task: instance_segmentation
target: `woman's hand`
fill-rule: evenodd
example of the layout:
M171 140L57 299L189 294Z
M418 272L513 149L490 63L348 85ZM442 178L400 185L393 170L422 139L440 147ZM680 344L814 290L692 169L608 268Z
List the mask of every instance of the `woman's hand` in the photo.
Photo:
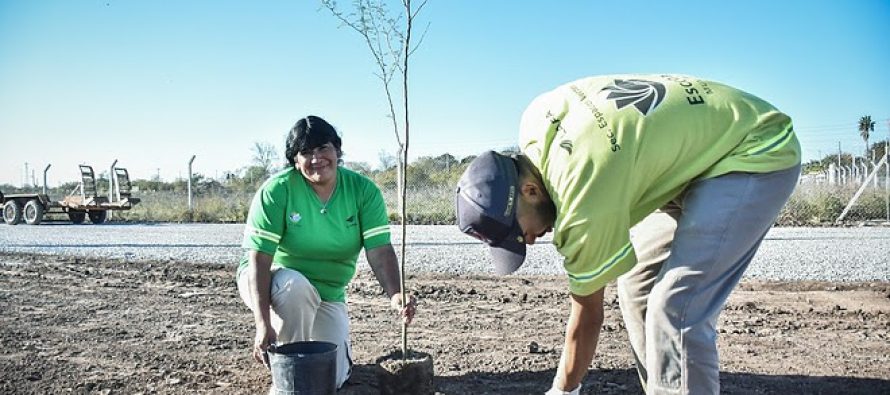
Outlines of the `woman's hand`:
M270 345L276 343L277 335L270 322L270 292L272 255L252 250L249 255L248 278L248 287L251 300L256 332L252 353L255 360L266 365L265 354Z
M382 246L366 251L366 258L380 284L388 295L392 295L390 299L391 308L397 311L406 324L410 324L414 316L416 308L416 301L413 295L408 295L408 300L403 309L402 299L399 281L399 268L397 259L393 248L391 244L387 244Z
M266 355L266 353L270 345L276 343L277 339L277 335L271 325L268 323L261 324L257 322L256 329L256 333L253 348L253 356L256 361L268 367L268 361Z
M415 314L416 310L416 300L414 296L409 294L407 296L408 300L403 309L402 304L402 297L401 293L396 293L391 297L390 304L392 309L398 311L403 320L406 325L411 323Z

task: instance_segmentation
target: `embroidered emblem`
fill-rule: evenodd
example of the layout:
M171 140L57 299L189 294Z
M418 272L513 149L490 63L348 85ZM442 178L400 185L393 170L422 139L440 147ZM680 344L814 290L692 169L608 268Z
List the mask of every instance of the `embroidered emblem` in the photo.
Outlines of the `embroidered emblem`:
M666 93L666 89L664 85L658 82L634 79L626 80L614 80L613 84L605 87L599 92L609 92L605 99L615 100L617 110L619 110L629 105L633 105L644 117L654 110L661 103L664 98Z
M296 212L292 212L289 217L291 221L291 222L295 223L299 222L302 218L300 214Z

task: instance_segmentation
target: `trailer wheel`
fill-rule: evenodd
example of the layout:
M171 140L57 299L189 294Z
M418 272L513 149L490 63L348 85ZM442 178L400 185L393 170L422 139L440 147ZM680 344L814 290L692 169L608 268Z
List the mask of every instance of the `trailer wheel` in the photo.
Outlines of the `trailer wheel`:
M44 208L38 200L32 199L27 202L24 208L23 216L26 223L30 225L39 225L43 219L44 213Z
M3 207L3 218L6 223L10 225L15 225L21 222L22 218L22 209L21 205L14 200L9 200L11 201L7 201Z
M107 211L103 210L99 211L89 211L88 214L90 221L94 224L101 224L105 222L107 217Z
M85 220L86 216L86 212L79 210L69 210L67 214L68 214L69 220L74 224L82 224Z

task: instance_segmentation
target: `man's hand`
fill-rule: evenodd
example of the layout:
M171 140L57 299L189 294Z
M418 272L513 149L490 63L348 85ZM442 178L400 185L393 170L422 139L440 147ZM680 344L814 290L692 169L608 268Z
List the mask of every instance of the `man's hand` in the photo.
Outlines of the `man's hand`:
M604 318L603 305L603 299L604 289L600 289L592 294L584 296L571 295L571 314L567 324L564 348L553 385L553 389L560 390L570 394L575 392L567 390L571 388L578 389L594 356Z
M402 308L402 302L398 262L393 248L391 244L387 244L370 250L366 250L366 258L373 272L387 295L391 295L390 300L391 307L399 312L406 324L410 323L414 316L416 308L416 301L414 297L409 294L407 304Z
M401 293L395 293L391 298L390 302L391 308L399 312L399 314L403 319L406 325L411 323L415 314L416 310L416 300L413 295L407 294L408 299L408 303L402 308L402 298Z

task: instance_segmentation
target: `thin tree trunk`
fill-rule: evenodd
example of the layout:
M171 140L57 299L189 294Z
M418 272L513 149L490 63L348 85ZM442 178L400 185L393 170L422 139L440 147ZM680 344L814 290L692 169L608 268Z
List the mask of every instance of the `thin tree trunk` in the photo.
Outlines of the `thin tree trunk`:
M408 80L408 70L410 51L411 28L413 16L411 12L411 0L404 0L405 13L406 17L406 34L404 42L403 73L403 93L404 115L404 148L402 153L404 165L402 174L400 176L404 180L401 194L403 202L401 215L402 219L401 269L400 274L400 283L403 308L407 302L405 279L406 251L406 228L407 224L406 211L406 190L409 138L410 134L409 117ZM402 351L403 358L408 358L407 335L407 324L403 320L402 331Z

